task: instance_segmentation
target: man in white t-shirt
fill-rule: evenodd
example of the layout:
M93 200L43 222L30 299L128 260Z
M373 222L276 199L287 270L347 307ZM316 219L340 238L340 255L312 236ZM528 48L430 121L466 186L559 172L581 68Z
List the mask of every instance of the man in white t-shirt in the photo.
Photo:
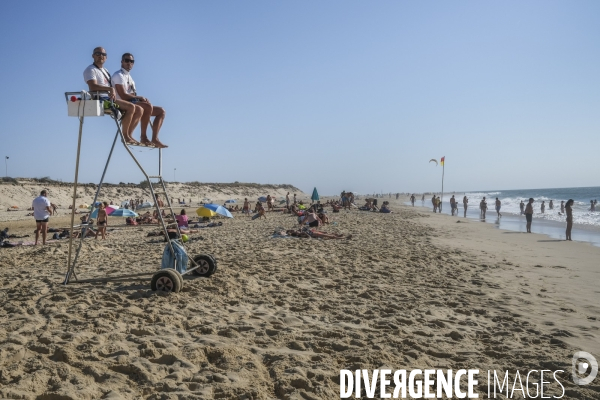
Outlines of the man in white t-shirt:
M140 143L133 139L132 134L141 119L143 112L142 108L126 101L115 99L115 89L112 87L110 74L103 66L107 58L107 54L103 47L96 47L93 52L94 63L87 67L84 71L84 80L88 85L90 91L108 92L108 98L113 99L114 101L125 114L121 122L123 136L127 144L136 145L140 145Z
M159 132L165 117L165 110L161 107L153 106L147 98L137 95L135 84L130 72L134 65L135 60L131 53L126 53L122 55L121 65L121 69L114 73L112 77L112 84L116 91L116 98L130 102L142 108L143 112L141 119L141 137L140 141L142 145L164 148L167 146L160 142L158 138ZM148 140L147 131L151 116L155 117L152 126L152 141Z
M42 190L39 197L35 198L32 203L33 212L36 222L35 241L35 245L39 244L38 243L39 237L39 233L42 232L42 244L45 245L47 232L47 225L49 220L49 216L53 214L52 213L51 204L47 197L47 190Z

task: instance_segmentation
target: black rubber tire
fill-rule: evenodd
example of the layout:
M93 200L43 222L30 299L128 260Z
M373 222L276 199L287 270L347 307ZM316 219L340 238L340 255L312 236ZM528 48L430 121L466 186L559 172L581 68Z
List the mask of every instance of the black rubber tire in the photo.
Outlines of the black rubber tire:
M213 274L214 273L216 272L218 268L218 264L216 259L215 259L213 255L209 254L207 255L213 260L214 264L214 270Z
M172 269L162 269L153 275L151 282L151 290L156 291L161 291L169 293L171 292L176 293L180 291L182 286L181 282L182 282L180 274L176 270Z
M180 282L180 290L182 290L184 285L184 282L183 275L176 270L174 269L175 274L178 278Z
M201 255L196 255L193 259L196 263L200 265L200 266L191 272L198 276L208 277L216 272L216 262L212 256L203 254L199 254ZM194 263L190 263L190 268L194 267Z

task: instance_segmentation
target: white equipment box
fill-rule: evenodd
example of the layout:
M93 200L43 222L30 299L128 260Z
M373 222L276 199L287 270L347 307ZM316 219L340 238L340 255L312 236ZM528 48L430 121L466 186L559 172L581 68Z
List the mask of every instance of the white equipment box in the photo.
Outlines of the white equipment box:
M93 117L104 116L103 101L99 100L80 100L72 101L68 100L68 116L73 117Z

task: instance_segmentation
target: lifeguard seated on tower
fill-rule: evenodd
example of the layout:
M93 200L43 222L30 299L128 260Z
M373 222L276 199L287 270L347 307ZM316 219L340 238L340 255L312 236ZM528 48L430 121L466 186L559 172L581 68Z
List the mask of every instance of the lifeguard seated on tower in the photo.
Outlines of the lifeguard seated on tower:
M158 138L159 132L165 117L165 110L161 107L153 106L147 98L137 95L135 84L131 76L130 72L134 65L135 60L131 53L126 53L122 55L121 64L121 69L116 72L112 75L112 84L116 91L116 98L119 100L125 100L130 102L143 109L143 114L141 120L141 144L147 146L152 146L160 148L168 147L160 142ZM148 140L147 131L151 116L155 117L152 126L152 140Z
M119 87L113 87L116 86L112 79L108 70L104 67L107 57L105 49L101 47L94 48L93 55L94 62L84 70L84 80L88 85L90 92L106 92L106 96L100 96L101 99L108 100L113 100L125 114L121 122L121 130L126 143L132 145L142 145L162 148L167 147L158 140L158 132L164 119L164 110L159 107L155 114L150 103L144 98L140 96L135 96L135 88L132 80L133 95L126 93L123 89L122 81L117 83ZM142 143L135 140L132 135L134 130L142 119L146 120L145 127L143 123ZM156 115L155 122L153 128L153 140L149 141L145 134L149 120L151 115ZM145 109L149 111L147 118L143 118ZM127 58L124 54L123 59Z

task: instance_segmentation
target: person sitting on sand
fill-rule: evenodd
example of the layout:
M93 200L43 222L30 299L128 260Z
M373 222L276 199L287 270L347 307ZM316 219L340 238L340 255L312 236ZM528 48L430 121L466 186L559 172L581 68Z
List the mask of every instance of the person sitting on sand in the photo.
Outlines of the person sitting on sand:
M299 220L299 224L302 225L308 224L311 227L317 227L323 224L320 218L315 214L313 209L309 209L305 214L304 217L300 217Z
M188 228L189 222L188 216L186 214L185 208L180 211L180 214L175 216L176 222L177 220L177 225L181 228Z
M380 210L381 213L392 213L392 212L389 208L389 203L390 202L386 201L385 202L384 201Z

